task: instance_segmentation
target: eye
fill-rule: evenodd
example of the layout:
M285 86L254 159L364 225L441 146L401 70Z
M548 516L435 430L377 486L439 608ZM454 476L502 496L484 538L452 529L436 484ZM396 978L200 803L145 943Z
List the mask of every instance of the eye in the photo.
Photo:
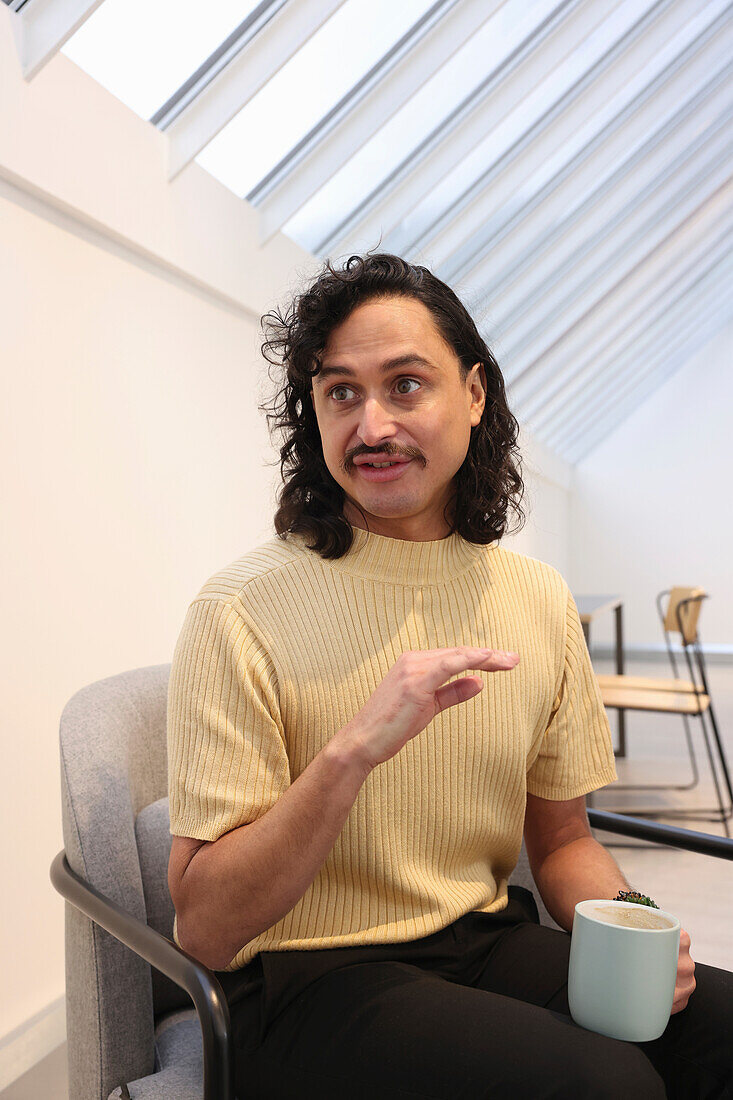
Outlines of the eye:
M352 388L344 384L333 386L328 392L327 397L331 397L337 390L348 390ZM421 384L418 380L406 376L399 378L395 385L399 385L403 382L413 382L420 386ZM416 391L410 391L412 392L398 394L400 396L409 396ZM343 401L335 398L335 403L346 403Z

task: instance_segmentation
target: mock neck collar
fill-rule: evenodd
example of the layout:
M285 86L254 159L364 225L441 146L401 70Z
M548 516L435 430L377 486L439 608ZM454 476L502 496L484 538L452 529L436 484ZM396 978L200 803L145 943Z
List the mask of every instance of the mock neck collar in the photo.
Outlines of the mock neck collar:
M482 554L494 547L495 543L486 545L471 543L455 532L440 540L422 541L403 540L381 535L356 527L352 527L354 537L352 545L346 553L337 559L323 559L325 564L341 571L364 578L393 584L412 585L434 585L453 580L476 564Z

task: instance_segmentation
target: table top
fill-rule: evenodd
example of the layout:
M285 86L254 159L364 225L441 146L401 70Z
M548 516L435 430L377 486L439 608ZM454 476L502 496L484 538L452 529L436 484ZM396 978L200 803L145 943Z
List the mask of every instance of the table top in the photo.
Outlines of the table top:
M598 616L606 612L622 606L622 598L617 595L573 595L577 607L581 623L589 623Z

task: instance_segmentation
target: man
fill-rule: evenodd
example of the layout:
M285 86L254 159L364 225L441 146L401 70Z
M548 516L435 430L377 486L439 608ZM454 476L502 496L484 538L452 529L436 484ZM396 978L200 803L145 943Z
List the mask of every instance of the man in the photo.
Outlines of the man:
M263 350L288 368L278 426L287 433L281 461L289 465L275 518L277 536L211 577L191 604L176 647L169 690L170 881L177 944L218 972L232 1014L239 1095L305 1097L606 1097L632 1087L652 1096L730 1096L730 974L692 963L688 933L682 933L673 1015L661 1039L639 1045L608 1039L573 1024L567 1002L567 964L574 906L581 898L612 897L629 886L614 860L589 834L584 795L617 779L609 729L569 586L551 566L499 546L508 508L523 491L515 459L517 431L498 366L458 297L425 268L380 253L323 271L285 318L273 314ZM531 892L508 886L524 833L535 882L548 910L565 932L540 925Z

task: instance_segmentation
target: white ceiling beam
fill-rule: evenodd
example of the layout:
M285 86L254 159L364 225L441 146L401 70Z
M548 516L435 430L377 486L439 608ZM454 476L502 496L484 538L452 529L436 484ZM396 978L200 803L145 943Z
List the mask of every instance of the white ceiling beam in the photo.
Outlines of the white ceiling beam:
M589 196L579 196L579 207L553 227L552 244L544 247L541 233L534 252L533 263L523 266L521 278L510 278L493 295L490 311L472 309L472 315L479 328L488 328L498 340L513 330L528 335L531 327L537 324L551 299L566 296L579 279L589 281L596 276L590 269L602 267L601 259L620 253L626 240L632 248L636 242L628 237L655 229L665 213L675 215L669 208L699 183L705 186L706 180L698 180L701 165L712 168L722 159L733 154L730 125L733 118L733 96L729 91L724 108L697 111L691 115L684 126L675 129L656 146L652 142L642 148L643 155L632 156L608 179L601 179L598 188Z
M348 251L351 241L377 240L381 233L390 233L413 208L480 143L487 133L487 118L501 119L525 98L528 91L561 66L570 52L581 45L585 39L604 19L608 11L590 0L586 3L558 4L547 19L538 25L529 25L527 32L507 59L490 72L475 91L419 144L385 180L381 180L369 196L318 245L318 253ZM612 0L606 7L611 11L620 5L621 0Z
M156 122L169 138L169 179L174 179L334 13L346 0L299 0L295 3L278 4L274 14L252 34L250 28L246 30L244 44L233 42L225 55L218 59L214 68L203 73L200 80L187 90L185 102L177 104L175 111Z
M418 250L440 269L473 235L481 237L486 225L494 221L500 201L523 187L537 165L555 164L559 168L609 124L646 89L653 80L680 63L680 58L703 39L710 42L710 49L718 52L718 39L723 22L731 28L730 0L714 0L690 20L687 4L656 5L615 40L598 35L594 54L582 48L575 60L575 66L583 66L583 73L568 90L566 78L554 93L546 89L537 103L537 115L531 125L523 124L511 146L498 159L493 150L496 130L482 145L482 155L469 173L467 163L457 165L469 184L436 218L433 211L439 205L433 196L432 210L427 203L405 218L396 231L385 238L385 246L403 250L408 256Z
M628 396L632 393L636 395L650 377L655 379L654 389L660 384L659 369L676 357L682 349L688 348L696 343L701 329L712 316L718 316L722 310L733 315L733 304L724 300L719 291L714 299L709 298L696 306L695 312L688 315L684 310L680 315L681 323L688 317L688 323L683 323L678 331L673 330L657 341L642 360L636 361L636 369L627 371L624 376L611 379L607 387L591 404L577 404L575 416L568 426L567 434L555 433L555 446L566 452L588 437L595 437L595 426L607 418L617 423L624 417L622 411ZM731 272L730 263L726 274Z
M491 328L494 340L500 341L512 366L512 377L516 380L531 362L536 362L574 320L585 312L587 304L600 298L619 281L619 274L634 269L641 260L676 232L681 224L703 206L716 191L730 180L733 163L733 133L730 128L733 104L714 126L692 143L659 174L644 185L640 171L638 192L636 178L630 178L621 193L609 197L583 221L545 262L535 279L529 278L507 290L495 303Z
M606 410L605 415L586 427L585 431L565 448L564 452L569 462L574 465L592 451L626 419L636 409L675 373L715 335L733 317L733 310L729 301L725 301L714 310L699 327L693 326L681 346L657 364L653 372L642 379L636 379L633 385L619 397L619 401L611 404Z
M540 417L524 416L533 432L546 441L560 442L569 438L578 422L604 404L629 378L644 369L647 363L664 353L669 341L678 342L685 334L685 318L701 316L715 303L721 299L721 275L729 270L733 241L733 234L729 232L711 256L704 256L652 302L643 303L634 318L624 318L624 324L605 347L599 348L598 359L584 365L588 369L575 375L575 385L562 403Z
M722 63L705 49L694 52L681 67L671 66L603 128L554 174L538 164L504 203L494 222L490 241L478 250L473 267L461 274L470 311L478 325L493 310L495 301L508 287L534 277L538 267L549 261L586 213L630 173L636 174L649 158L668 153L668 145L678 149L690 143L699 128L706 129L732 102L731 83L733 64L724 53ZM448 282L446 269L439 265L435 273Z
M534 82L521 87L518 100L508 100L502 87L488 104L479 141L466 156L454 158L445 183L424 193L425 203L416 199L413 210L404 211L400 221L385 234L385 245L405 255L428 254L433 265L443 264L461 241L480 228L483 219L475 214L475 207L484 205L500 175L521 160L527 149L536 164L561 150L565 141L570 149L578 141L577 130L592 124L598 112L608 113L610 97L629 83L650 60L649 36L663 49L669 28L683 23L681 16L673 14L673 0L624 0L608 13L603 5L596 8L603 18L590 34L586 34L551 72L539 71ZM573 35L577 18L568 21L567 35ZM470 231L462 232L463 219L470 221Z
M534 332L532 342L521 346L521 356L513 356L511 343L501 341L504 361L508 364L505 374L512 386L517 401L521 404L554 374L558 361L565 360L605 324L605 319L643 285L652 285L683 247L695 249L698 240L711 225L724 224L729 219L733 184L729 170L723 166L715 177L717 185L703 202L697 201L702 189L687 201L684 220L678 220L674 214L664 220L664 228L657 232L653 240L642 240L602 274L566 307L563 317L552 323L548 332ZM514 347L520 348L521 335L516 334Z
M592 371L592 363L620 351L622 336L619 332L619 318L624 318L623 327L633 329L637 322L664 297L675 294L680 284L684 284L685 272L699 273L707 262L719 258L730 245L730 205L724 196L712 201L683 227L675 236L640 265L579 324L569 329L564 340L560 340L543 362L541 385L548 388L561 373L566 375L571 370L578 380L587 377ZM524 416L527 397L519 393L508 378L507 386L519 415Z
M713 316L717 316L726 304L718 294L712 302L709 298L696 312L687 325L677 332L668 332L653 348L649 348L644 356L635 362L635 369L627 371L623 377L611 379L602 399L586 405L578 405L574 419L567 425L566 433L554 433L564 451L572 451L575 445L589 437L594 439L596 426L607 418L614 422L620 422L619 410L624 406L627 397L643 388L650 378L654 378L657 386L660 365L664 365L690 346L696 339L702 326Z
M28 81L32 80L101 4L103 0L30 0L10 19L24 79Z
M266 243L373 135L410 98L455 54L507 0L462 3L455 0L443 0L432 8L277 166L247 197L261 212L261 243Z
M439 266L440 277L452 283L469 279L481 286L482 274L495 270L493 251L510 233L514 240L516 226L534 209L565 186L564 201L567 206L568 190L574 197L582 189L577 177L599 180L646 141L653 138L673 116L681 117L703 87L712 85L714 79L723 80L730 74L733 51L733 21L726 13L691 40L684 41L680 52L667 51L667 64L660 70L658 57L640 71L633 85L623 89L618 110L611 88L607 97L608 105L599 112L598 125L590 128L590 137L580 146L577 139L565 145L558 141L547 160L538 160L531 149L517 161L516 167L500 175L494 182L491 192L493 212L474 233L461 241ZM557 153L569 153L566 160Z
M600 338L593 354L571 361L555 385L547 386L538 400L522 406L522 416L530 422L536 431L550 435L556 431L571 407L594 391L602 378L609 374L621 374L626 363L634 360L637 348L642 349L648 341L658 339L658 325L667 325L669 316L704 285L710 271L718 267L733 246L730 231L721 240L713 242L711 252L704 251L693 264L683 255L676 267L667 273L670 277L650 289L650 293L635 303L633 311L625 315L623 326L610 326Z

